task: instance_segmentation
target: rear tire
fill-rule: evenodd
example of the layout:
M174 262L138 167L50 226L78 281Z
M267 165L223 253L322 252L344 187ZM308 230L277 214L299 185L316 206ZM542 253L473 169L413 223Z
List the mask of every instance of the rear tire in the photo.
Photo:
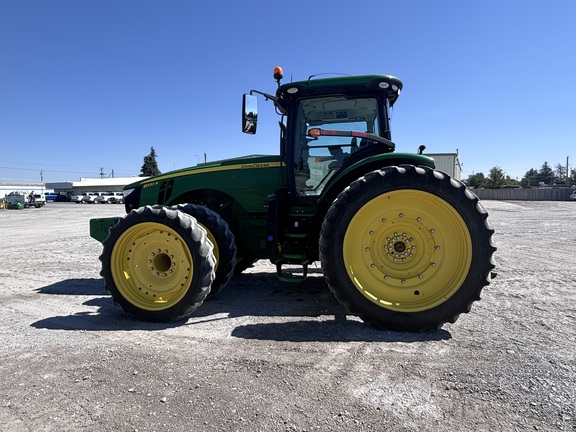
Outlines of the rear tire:
M446 322L455 322L459 314L469 312L472 303L480 298L480 292L490 281L493 254L496 249L490 240L494 231L487 221L487 214L476 196L461 183L438 171L425 167L404 166L388 167L370 173L355 181L338 196L327 213L320 234L320 258L327 283L338 300L352 313L370 324L391 329L420 331L440 328Z
M210 292L208 296L213 297L222 291L229 282L233 274L236 262L236 257L237 249L234 236L229 227L226 221L221 218L219 214L202 205L188 204L182 204L175 207L177 209L195 218L198 222L207 232L208 238L212 243L214 248L213 252L216 259L215 274L215 278L212 284Z
M201 305L209 292L214 276L215 259L205 231L192 217L182 212L161 206L145 206L131 212L119 221L110 229L108 237L103 241L103 251L100 257L102 264L101 274L114 301L127 313L141 320L166 322L187 318Z

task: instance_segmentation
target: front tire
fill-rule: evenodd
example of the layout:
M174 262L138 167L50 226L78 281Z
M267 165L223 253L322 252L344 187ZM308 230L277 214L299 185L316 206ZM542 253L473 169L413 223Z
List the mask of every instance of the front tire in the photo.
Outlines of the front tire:
M327 283L338 300L351 312L370 324L398 330L423 330L438 329L446 322L454 322L460 314L468 312L473 302L479 299L481 290L488 284L493 267L492 256L496 249L491 242L493 231L487 220L487 214L476 196L461 183L438 171L425 167L403 166L388 167L370 173L354 182L338 196L325 217L320 236L320 258Z
M209 292L214 276L215 259L205 231L192 217L182 212L161 206L146 206L132 211L111 228L108 236L103 243L101 274L114 301L127 313L141 320L167 322L187 318L201 305Z

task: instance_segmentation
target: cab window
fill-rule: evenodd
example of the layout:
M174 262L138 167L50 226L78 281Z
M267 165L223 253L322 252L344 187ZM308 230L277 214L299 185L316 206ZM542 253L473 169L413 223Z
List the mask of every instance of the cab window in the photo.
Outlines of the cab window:
M296 124L296 137L294 149L294 170L297 194L303 196L320 194L327 182L341 167L347 157L363 145L357 138L334 136L321 136L314 138L308 136L309 129L314 128L342 131L354 131L367 132L379 135L378 112L378 104L376 98L362 98L352 99L341 96L333 96L324 98L306 99L299 102Z

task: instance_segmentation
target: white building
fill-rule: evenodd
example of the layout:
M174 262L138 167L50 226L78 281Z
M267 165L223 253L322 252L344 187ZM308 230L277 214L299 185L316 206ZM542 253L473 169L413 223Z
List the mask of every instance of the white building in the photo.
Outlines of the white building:
M31 192L42 194L46 192L52 192L52 190L46 188L46 186L40 183L32 182L4 182L0 184L0 198L3 198L7 195L12 192L18 192L26 194L33 193Z
M425 155L430 157L434 159L435 163L437 169L446 173L456 180L461 180L462 166L460 162L458 153L440 153L430 154L426 153Z

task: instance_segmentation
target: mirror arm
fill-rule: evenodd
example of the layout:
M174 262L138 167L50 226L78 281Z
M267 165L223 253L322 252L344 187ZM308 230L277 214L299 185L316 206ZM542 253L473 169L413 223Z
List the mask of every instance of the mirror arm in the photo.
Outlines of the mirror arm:
M278 102L278 98L269 94L256 90L251 90L250 93L251 96L254 93L259 94L265 97L267 101L269 99L275 102Z

